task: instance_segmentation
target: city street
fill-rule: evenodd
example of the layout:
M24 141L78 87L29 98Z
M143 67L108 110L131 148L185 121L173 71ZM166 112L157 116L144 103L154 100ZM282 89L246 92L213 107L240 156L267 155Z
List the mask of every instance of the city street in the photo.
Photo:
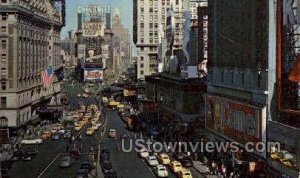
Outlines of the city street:
M121 139L108 138L107 134L108 134L109 129L116 129L119 136L125 134L130 135L130 139L132 139L134 143L134 139L139 137L139 133L132 132L125 129L125 125L122 121L119 115L114 111L109 111L106 113L107 121L107 132L104 137L101 144L102 149L109 148L112 156L111 158L113 166L117 171L118 175L124 178L131 178L135 177L144 178L148 178L155 177L152 169L145 163L143 159L139 158L137 153L133 151L128 153L118 149L119 146L121 148L122 143ZM190 168L192 174L195 178L199 178L204 177L193 168ZM128 149L130 141L127 138L125 141L124 147ZM172 174L169 169L169 176L167 177L173 178L177 177ZM133 146L134 149L134 144Z

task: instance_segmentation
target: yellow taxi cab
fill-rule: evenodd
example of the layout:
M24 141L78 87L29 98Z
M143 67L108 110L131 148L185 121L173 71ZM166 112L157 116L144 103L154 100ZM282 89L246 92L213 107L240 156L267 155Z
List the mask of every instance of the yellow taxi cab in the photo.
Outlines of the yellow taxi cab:
M159 153L158 159L160 163L165 165L170 164L170 160L168 155L164 153L160 154Z
M50 131L44 131L41 136L43 140L44 139L45 140L50 138L52 136L52 132Z
M94 128L88 128L86 132L86 135L90 135L94 134L95 131Z
M181 178L192 178L192 175L190 170L183 168L182 168L180 172L179 170L178 177Z
M85 124L84 121L76 121L78 122L74 122L74 126L76 127L79 126L83 126Z
M75 131L80 131L83 127L83 125L79 125L74 127Z
M279 160L280 158L280 156L278 152L274 152L270 154L270 156L272 159Z
M174 173L178 173L182 170L182 166L180 162L178 161L174 161L170 163L170 167L172 172Z

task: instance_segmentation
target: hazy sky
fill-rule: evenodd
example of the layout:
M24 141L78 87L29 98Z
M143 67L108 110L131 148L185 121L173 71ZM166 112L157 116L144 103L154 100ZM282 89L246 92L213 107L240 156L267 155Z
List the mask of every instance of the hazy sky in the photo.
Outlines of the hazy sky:
M74 32L77 28L77 10L78 6L83 5L109 5L113 8L115 7L119 7L121 11L121 16L122 22L125 26L125 27L129 29L132 38L132 10L133 12L132 0L66 0L66 25L63 29L61 35L63 37L67 37L68 35L68 31L70 30L74 30Z

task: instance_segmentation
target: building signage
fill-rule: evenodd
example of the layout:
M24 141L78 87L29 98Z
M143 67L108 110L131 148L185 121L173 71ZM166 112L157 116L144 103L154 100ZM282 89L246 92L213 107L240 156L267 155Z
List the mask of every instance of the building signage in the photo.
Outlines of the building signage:
M84 22L83 25L83 36L104 36L104 24L100 22Z
M84 81L102 81L103 79L103 70L99 68L85 68L84 71Z
M242 144L246 144L246 142L255 142L253 143L261 142L265 142L265 126L266 128L265 108L261 108L243 103L238 102L229 100L228 99L210 95L206 95L206 127L219 133L224 135L229 138Z
M110 7L108 6L101 6L91 5L89 6L79 6L78 11L78 13L87 14L99 14L105 12L110 12Z
M125 97L130 96L136 96L136 94L137 94L135 89L124 89L124 95Z

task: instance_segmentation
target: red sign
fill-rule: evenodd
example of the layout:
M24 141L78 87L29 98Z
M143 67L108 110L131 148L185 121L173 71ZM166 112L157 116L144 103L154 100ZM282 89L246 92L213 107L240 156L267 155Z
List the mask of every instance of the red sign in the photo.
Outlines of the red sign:
M207 127L224 135L229 138L234 140L244 145L247 142L259 142L264 141L263 134L265 131L265 118L263 115L265 108L261 108L254 106L249 105L245 103L241 103L236 101L227 100L229 99L208 95L206 97L206 127Z

